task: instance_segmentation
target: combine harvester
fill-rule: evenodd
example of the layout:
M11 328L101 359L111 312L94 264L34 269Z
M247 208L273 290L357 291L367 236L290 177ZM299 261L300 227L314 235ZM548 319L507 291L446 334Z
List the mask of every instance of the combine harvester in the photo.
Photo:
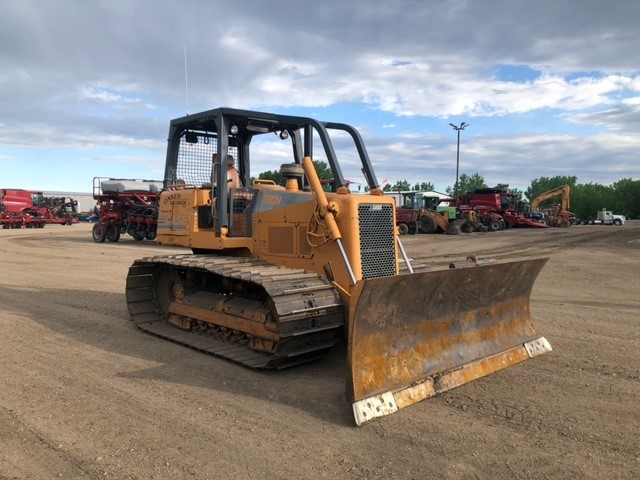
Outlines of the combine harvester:
M76 213L77 201L67 197L45 197L42 192L19 189L0 189L0 225L4 228L42 228L48 224L70 225L78 222L77 218L72 214Z
M95 242L102 243L106 240L113 242L118 242L122 234L128 234L138 241L155 239L157 224L157 202L163 185L161 181L128 179L118 179L99 177L95 177L93 181L93 197L99 204L99 220L92 228L92 236Z
M529 218L520 211L521 205L516 194L511 193L506 190L497 188L484 188L477 189L460 196L457 203L458 207L461 212L475 211L479 218L486 219L483 223L488 222L489 230L500 230L504 228L525 227L548 228L547 224Z
M126 300L133 323L146 332L257 369L282 368L317 359L346 338L348 361L347 392L357 425L551 350L549 343L535 332L530 315L530 294L534 281L548 258L495 262L471 257L450 263L449 268L415 270L402 246L395 224L395 201L381 190L359 132L349 125L293 116L220 108L172 120L169 129L164 189L160 196L157 236L158 244L189 247L194 253L137 259L130 267L126 283ZM370 195L351 194L338 162L330 132L353 140L353 155L360 160ZM282 143L289 143L291 158L279 169L286 179L284 188L264 179L250 183L252 158L274 158L268 152L283 152ZM313 157L327 161L334 175L330 193L324 191L313 165Z

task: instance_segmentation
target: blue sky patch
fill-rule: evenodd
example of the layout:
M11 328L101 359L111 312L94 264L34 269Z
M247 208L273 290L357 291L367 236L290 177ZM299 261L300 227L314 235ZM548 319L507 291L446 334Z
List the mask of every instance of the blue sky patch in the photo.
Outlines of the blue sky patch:
M542 72L533 68L528 65L516 65L500 64L495 66L494 73L496 80L508 82L523 83L535 81L541 76Z

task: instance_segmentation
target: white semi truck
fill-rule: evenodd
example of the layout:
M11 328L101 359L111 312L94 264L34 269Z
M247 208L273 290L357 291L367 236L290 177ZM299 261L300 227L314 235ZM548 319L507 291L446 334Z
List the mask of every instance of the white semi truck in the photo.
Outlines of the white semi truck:
M598 225L614 225L619 226L624 224L626 220L624 215L615 214L611 211L607 210L603 208L602 210L597 212L597 215L595 219L581 220L579 224Z

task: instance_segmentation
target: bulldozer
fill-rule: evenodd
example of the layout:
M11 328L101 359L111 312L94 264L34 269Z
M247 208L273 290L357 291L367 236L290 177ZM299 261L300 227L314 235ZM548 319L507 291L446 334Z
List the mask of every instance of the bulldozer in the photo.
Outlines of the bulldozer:
M530 289L548 258L496 262L471 256L435 268L413 264L403 247L395 223L395 201L382 192L360 133L350 125L295 116L226 108L219 108L171 120L169 131L163 190L160 196L156 240L159 244L187 247L191 253L145 257L132 263L126 281L126 301L133 323L143 331L255 369L280 369L319 359L339 343L347 341L346 393L358 426L465 383L551 350L549 342L535 332L530 313ZM335 139L353 146L344 154L359 159L369 190L365 195L350 192L333 145ZM285 185L268 180L252 180L251 165L277 158ZM327 162L334 180L324 190L314 167L314 160Z

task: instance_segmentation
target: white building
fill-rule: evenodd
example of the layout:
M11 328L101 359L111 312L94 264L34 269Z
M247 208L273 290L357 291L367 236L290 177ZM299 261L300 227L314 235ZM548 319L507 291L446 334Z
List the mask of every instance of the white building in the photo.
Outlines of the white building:
M43 191L43 196L48 197L68 197L78 202L77 209L77 213L84 213L93 212L94 207L96 203L91 193L68 192L54 191Z

